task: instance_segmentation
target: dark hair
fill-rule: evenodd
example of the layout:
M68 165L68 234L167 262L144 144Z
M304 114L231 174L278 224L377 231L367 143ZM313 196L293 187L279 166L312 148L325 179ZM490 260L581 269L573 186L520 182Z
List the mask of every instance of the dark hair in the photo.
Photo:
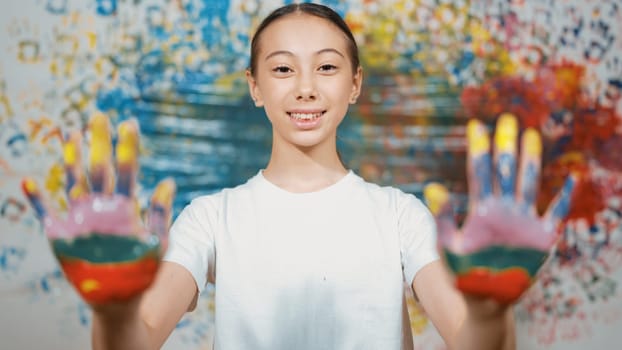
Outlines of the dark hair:
M347 24L340 15L330 8L324 5L311 3L302 3L300 4L291 4L283 6L273 11L266 17L262 21L257 28L251 42L250 64L249 69L252 75L256 70L256 64L259 47L258 42L262 32L273 22L278 19L294 13L301 13L310 15L325 19L336 25L348 38L348 53L355 73L360 64L358 53L358 47L351 31Z

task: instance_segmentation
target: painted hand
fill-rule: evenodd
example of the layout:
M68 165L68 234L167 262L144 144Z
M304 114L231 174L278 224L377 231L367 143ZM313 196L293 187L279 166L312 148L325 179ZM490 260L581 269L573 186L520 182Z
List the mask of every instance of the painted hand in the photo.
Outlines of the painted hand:
M447 264L456 276L456 287L468 296L491 298L502 304L510 304L518 300L533 282L537 272L546 259L557 238L557 228L568 212L574 186L578 179L573 175L568 177L563 187L542 217L538 215L535 206L541 163L542 144L538 132L531 128L523 132L521 140L520 163L517 170L517 147L518 123L514 116L505 113L498 119L494 140L494 156L490 151L490 140L484 125L476 120L470 120L467 129L468 148L467 171L469 194L468 214L462 227L458 228L455 222L449 193L444 187L436 183L428 185L423 192L427 202L437 221L439 245Z
M175 183L169 179L160 182L154 192L147 214L147 226L143 224L134 191L138 166L139 132L137 123L132 120L122 122L118 128L118 141L116 145L116 178L113 163L110 121L105 115L98 113L90 121L89 128L91 138L88 165L88 176L84 173L81 162L81 136L79 132L73 133L63 145L68 205L67 213L61 216L54 212L42 195L33 179L25 178L22 183L23 190L40 221L66 277L85 301L93 305L127 301L141 294L153 282L160 260L160 255L166 244L166 236L171 218L171 206L175 191Z

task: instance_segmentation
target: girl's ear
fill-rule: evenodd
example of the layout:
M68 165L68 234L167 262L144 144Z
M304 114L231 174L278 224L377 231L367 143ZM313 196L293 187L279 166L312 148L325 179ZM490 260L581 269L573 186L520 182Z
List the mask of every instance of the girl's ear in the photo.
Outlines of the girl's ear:
M357 100L360 94L362 85L363 77L363 72L362 67L359 66L356 71L355 75L353 76L353 80L352 91L350 96L349 103L352 104L356 103Z
M261 94L258 88L257 83L255 79L250 71L250 69L246 69L246 78L248 83L250 95L253 100L256 107L262 107L263 105L263 101L261 97Z

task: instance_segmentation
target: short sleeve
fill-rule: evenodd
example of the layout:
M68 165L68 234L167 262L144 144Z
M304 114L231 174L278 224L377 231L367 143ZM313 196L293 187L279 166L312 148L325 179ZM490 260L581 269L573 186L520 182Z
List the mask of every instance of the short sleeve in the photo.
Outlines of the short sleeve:
M205 289L211 269L213 270L215 252L214 245L213 233L216 226L217 211L210 197L206 196L195 199L188 205L184 208L175 220L169 232L169 240L167 250L163 260L180 264L188 270L194 278L200 293Z
M398 203L398 227L400 238L401 257L405 280L410 285L418 271L427 264L431 262L439 259L436 237L437 232L435 220L428 208L417 198L411 194L400 193Z

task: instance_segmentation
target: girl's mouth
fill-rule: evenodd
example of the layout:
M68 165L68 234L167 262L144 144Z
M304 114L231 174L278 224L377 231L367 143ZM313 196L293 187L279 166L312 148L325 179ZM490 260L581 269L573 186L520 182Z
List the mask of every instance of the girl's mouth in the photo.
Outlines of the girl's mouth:
M287 113L290 117L296 121L303 122L308 122L316 120L322 116L325 112L326 111L321 111L323 112L306 113L300 112L289 112Z

